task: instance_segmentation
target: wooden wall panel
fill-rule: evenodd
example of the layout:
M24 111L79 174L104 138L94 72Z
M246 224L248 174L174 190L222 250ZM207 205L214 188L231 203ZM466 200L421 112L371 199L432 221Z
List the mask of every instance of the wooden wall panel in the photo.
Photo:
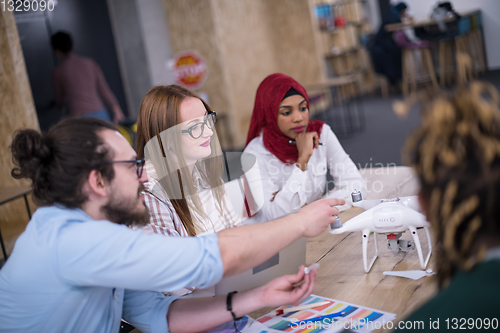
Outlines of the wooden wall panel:
M214 0L214 16L216 24L216 35L221 51L220 55L224 70L226 84L225 88L229 97L229 113L231 117L231 123L234 130L235 147L243 147L246 141L250 119L253 109L256 90L261 81L268 75L277 71L277 65L268 24L266 8L263 1L248 1Z
M28 128L39 129L38 121L34 105L16 25L13 13L6 11L0 11L0 130L0 187L6 187L27 186L30 182L23 180L16 180L11 177L10 172L13 166L9 146L12 140L13 133L20 128ZM13 202L0 206L0 227L8 248L12 248L12 243L8 240L23 231L28 220L24 200L20 199Z
M319 63L308 0L188 0L184 1L164 0L168 27L174 52L193 48L205 57L208 64L209 76L202 90L208 92L211 105L214 109L228 114L234 140L233 148L242 148L245 142L257 87L267 75L278 72L292 76L304 85L319 81L322 75Z
M208 93L210 101L210 106L215 110L222 112L228 111L228 98L226 88L226 84L223 80L223 64L220 57L219 45L215 35L214 26L214 16L212 13L212 0L164 0L166 19L170 36L171 47L174 53L191 49L196 51L206 59L209 75L207 80L199 91Z
M320 65L318 61L314 36L313 26L309 9L309 4L307 0L275 0L266 2L269 23L269 32L273 41L274 51L278 71L294 78L300 83L304 85L318 82L321 78Z

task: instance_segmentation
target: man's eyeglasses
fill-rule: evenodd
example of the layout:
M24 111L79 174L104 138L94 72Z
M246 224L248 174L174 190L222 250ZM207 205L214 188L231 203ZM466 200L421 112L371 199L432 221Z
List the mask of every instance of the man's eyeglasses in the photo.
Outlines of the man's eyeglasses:
M188 133L193 139L197 139L202 136L205 126L207 126L211 130L216 122L216 112L212 111L210 111L205 117L204 121L202 122L197 123L186 129L181 131L183 133Z
M136 165L136 173L139 179L142 176L145 163L145 159L138 159L136 160L128 160L110 161L105 161L104 163L110 164L119 163L135 163Z

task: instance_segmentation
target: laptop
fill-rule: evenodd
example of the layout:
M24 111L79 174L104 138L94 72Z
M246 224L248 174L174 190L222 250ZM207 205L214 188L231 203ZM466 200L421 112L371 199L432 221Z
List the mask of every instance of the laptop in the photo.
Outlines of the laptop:
M223 278L219 283L214 286L201 290L197 290L193 293L182 297L203 297L217 295L224 295L232 291L237 291L241 292L261 286L278 277L289 274L296 274L301 265L305 265L306 259L306 238L300 238L263 263L251 269L237 275ZM233 169L237 171L231 173L233 177L229 177L229 170L228 172L227 181L224 186L234 210L241 218L246 219L242 224L252 224L261 223L266 220L259 211L263 204L263 191L262 186L258 186L260 173L256 159L254 155L238 152L236 153L225 153L225 159L237 163L242 162L241 165L237 165ZM241 170L247 176L254 180L253 201L250 209L254 215L249 218L244 204L245 200L245 187L247 186Z
M232 291L244 291L261 286L278 277L289 274L297 274L300 265L305 265L306 259L306 238L302 237L297 240L285 248L265 262L251 269L237 275L223 278L219 283L215 285L215 295L224 295Z

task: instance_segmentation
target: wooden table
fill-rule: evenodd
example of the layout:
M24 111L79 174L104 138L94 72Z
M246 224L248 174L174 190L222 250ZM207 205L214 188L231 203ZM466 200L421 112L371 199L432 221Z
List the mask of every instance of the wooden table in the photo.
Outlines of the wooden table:
M335 235L326 232L321 235L310 240L307 245L307 261L308 265L316 262L320 263L317 285L314 292L319 295L389 312L396 313L396 320L401 320L437 292L433 278L426 277L416 280L383 275L383 271L410 270L421 270L420 264L416 250L394 255L387 247L387 242L382 234L378 236L379 257L375 262L369 273L365 273L362 260L362 245L361 232L357 232ZM424 253L427 254L427 242L424 229L418 231ZM341 219L359 214L362 210L355 207L355 211L351 210L341 213ZM370 239L368 257L371 258L370 251L373 247L373 239ZM410 233L404 233L402 239L411 239Z
M24 198L29 218L31 220L31 214L28 201L27 196L32 190L32 186L24 186L26 187L6 188L0 188L0 205L4 204L11 201L24 196ZM2 235L0 230L0 242L2 250L4 256L4 260L7 260L8 257L6 251Z
M403 23L397 23L385 25L386 30L391 32L408 28L414 28L432 25L436 25L438 21L428 18L430 19L426 19L415 21L411 21ZM481 11L477 9L475 10L468 11L457 13L463 17L466 16L470 16ZM443 22L452 22L456 20L456 18L446 18Z
M387 242L382 234L378 236L379 256L368 274L364 272L362 257L362 243L361 232L356 232L334 235L326 231L319 236L309 239L307 243L306 264L310 265L316 262L320 264L317 283L313 293L322 296L356 304L397 314L395 323L404 318L436 293L437 287L433 277L426 277L416 280L383 275L383 271L407 270L417 270L421 269L417 251L413 250L395 255L387 248ZM415 180L407 167L396 167L396 175L392 175L391 171L378 175L367 169L361 171L369 185L376 179L386 183L392 178L394 183L376 195L372 193L367 199L371 199L375 197L383 198L416 194ZM343 212L339 215L343 223L364 211L360 208L354 207ZM418 230L423 253L427 254L428 245L424 229ZM269 312L271 307L250 313L252 317L257 318ZM373 257L373 239L371 236L368 247L368 258ZM413 239L409 233L404 232L402 239ZM427 268L434 268L432 257Z

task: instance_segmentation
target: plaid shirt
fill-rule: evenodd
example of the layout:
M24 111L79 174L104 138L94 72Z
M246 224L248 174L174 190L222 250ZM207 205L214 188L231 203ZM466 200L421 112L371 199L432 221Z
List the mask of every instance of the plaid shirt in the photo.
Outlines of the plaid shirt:
M166 192L159 183L157 177L154 167L151 163L147 162L145 166L145 170L148 175L149 181L145 183L146 189L144 193L145 202L150 212L150 224L143 228L143 232L150 233L156 233L168 236L186 237L189 236L181 220L170 201ZM209 216L209 220L203 219L192 211L190 212L195 218L195 226L197 233L210 232L216 232L226 228L234 226L238 224L243 220L235 212L226 194L224 198L227 207L221 212L214 198L210 189L203 188L199 178L199 174L195 172L193 176L198 189L200 190L198 194L202 203L205 213Z

